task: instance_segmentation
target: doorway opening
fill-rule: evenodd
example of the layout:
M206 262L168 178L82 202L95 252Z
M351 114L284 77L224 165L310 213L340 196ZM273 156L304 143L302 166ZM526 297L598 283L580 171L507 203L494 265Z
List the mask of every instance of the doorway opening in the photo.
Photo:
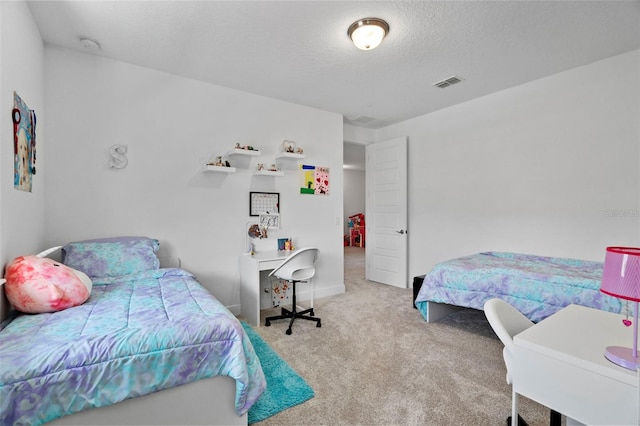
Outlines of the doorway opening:
M364 263L366 246L366 224L365 209L366 205L365 158L366 145L344 141L343 150L343 170L344 174L343 197L343 228L345 255L345 276L348 274L357 279L365 279ZM350 265L349 259L353 260L359 266Z

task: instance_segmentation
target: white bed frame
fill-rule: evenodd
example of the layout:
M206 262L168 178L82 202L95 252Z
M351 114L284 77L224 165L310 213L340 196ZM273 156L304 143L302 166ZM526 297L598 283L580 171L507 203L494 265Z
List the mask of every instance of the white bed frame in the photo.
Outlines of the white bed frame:
M238 416L235 411L235 380L227 376L216 376L211 378L201 380L181 386L160 391L152 394L129 399L113 405L90 409L57 419L47 425L192 425L248 425L248 417L246 413L242 416Z
M427 309L426 322L434 322L439 320L453 312L462 309L471 309L453 305L428 301L427 302Z

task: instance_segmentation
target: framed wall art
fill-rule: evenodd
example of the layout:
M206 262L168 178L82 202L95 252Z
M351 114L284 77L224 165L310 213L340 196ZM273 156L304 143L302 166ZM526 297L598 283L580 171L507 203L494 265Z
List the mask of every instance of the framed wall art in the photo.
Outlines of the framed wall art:
M261 213L259 216L259 224L264 227L268 229L280 229L280 215L277 213Z
M14 107L12 111L13 131L14 141L13 145L14 151L14 187L19 190L30 192L32 191L32 177L36 172L35 166L36 158L36 137L35 133L36 123L36 116L34 111L29 109L25 102L21 98L14 90Z
M317 166L300 164L299 166L300 170L300 194L325 195L329 195L329 168Z

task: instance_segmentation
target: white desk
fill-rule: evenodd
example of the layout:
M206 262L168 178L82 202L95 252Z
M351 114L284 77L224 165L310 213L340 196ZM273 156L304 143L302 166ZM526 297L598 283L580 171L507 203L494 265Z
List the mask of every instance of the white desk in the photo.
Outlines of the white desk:
M514 390L520 395L527 397L582 423L592 425L638 425L638 373L616 365L605 358L604 354L606 346L615 345L632 347L633 327L626 328L621 322L625 316L576 305L570 305L514 337L515 374L513 381Z
M241 312L251 325L256 327L260 327L260 300L261 288L260 271L273 270L283 262L293 252L289 251L269 251L267 252L259 252L253 255L246 254L240 255L240 288Z

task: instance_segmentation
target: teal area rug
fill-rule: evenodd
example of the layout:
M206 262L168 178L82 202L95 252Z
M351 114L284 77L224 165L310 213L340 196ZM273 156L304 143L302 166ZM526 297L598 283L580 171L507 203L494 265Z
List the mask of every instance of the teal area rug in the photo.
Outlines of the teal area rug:
M263 420L291 407L302 403L314 397L314 390L263 340L251 326L246 323L241 322L250 340L259 359L266 378L267 388L248 412L248 423L252 424Z

